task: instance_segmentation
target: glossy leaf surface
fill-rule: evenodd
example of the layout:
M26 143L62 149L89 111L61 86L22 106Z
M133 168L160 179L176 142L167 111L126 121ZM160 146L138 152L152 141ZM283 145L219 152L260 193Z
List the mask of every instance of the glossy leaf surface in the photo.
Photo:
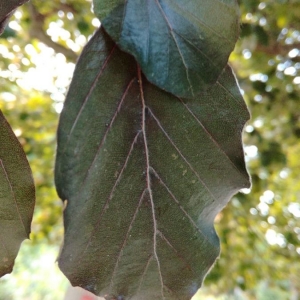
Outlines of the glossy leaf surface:
M11 272L13 267L14 261L23 240L29 237L30 228L35 200L35 192L33 180L30 168L24 152L18 140L0 110L0 208L0 277Z
M4 30L6 25L10 17L13 13L17 7L29 1L30 0L0 0L0 35Z
M131 56L120 51L110 39L100 29L87 45L78 63L61 117L58 133L58 145L56 167L56 184L60 197L66 201L65 217L65 241L59 260L59 266L73 284L81 286L99 295L123 295L127 299L190 299L200 286L204 277L219 254L219 241L213 226L215 216L238 190L249 186L249 179L244 164L241 136L242 128L249 115L231 70L227 67L220 79L212 88L195 100L182 100L157 88L145 79Z
M121 49L131 54L135 57L149 81L161 88L178 96L189 98L193 97L201 92L211 84L216 82L221 72L227 63L229 55L233 49L238 36L239 28L238 21L239 15L237 2L233 0L222 1L218 0L137 0L130 0L126 1L116 0L112 1L94 0L95 12L99 17L105 29Z

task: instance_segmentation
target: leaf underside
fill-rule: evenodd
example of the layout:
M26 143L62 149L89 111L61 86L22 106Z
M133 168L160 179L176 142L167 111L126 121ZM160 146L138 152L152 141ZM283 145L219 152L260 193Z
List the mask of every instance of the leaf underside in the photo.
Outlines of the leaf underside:
M8 21L10 17L14 12L17 7L29 1L30 0L0 0L0 35L2 34Z
M31 223L35 200L35 189L31 171L24 152L18 140L0 110L0 208L0 277L12 271L13 265L21 244L23 240L29 237Z
M183 100L163 91L148 82L131 56L121 51L101 28L89 42L79 59L60 120L56 166L56 184L59 195L67 204L64 214L65 230L64 243L58 265L73 284L110 299L121 295L126 299L190 299L200 286L204 277L219 254L219 241L214 229L213 222L216 215L239 189L249 187L249 179L244 163L244 157L241 140L241 132L249 115L230 68L226 67L217 83L195 100Z
M226 65L230 54L233 50L239 34L239 12L237 0L191 0L94 0L95 13L100 19L103 27L122 50L133 55L136 59L148 80L157 86L180 97L191 98L199 95L204 89L216 82L221 72Z

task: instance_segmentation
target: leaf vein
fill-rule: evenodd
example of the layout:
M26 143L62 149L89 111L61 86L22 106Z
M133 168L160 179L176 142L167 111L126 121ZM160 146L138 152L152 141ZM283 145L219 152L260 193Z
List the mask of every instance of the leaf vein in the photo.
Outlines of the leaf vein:
M157 262L158 270L160 278L161 284L161 291L162 299L165 299L164 294L163 288L164 284L161 271L160 263L157 252L157 222L155 212L155 208L152 191L151 184L149 154L148 144L147 140L146 131L146 112L147 106L146 108L145 102L142 83L142 77L140 68L138 66L138 75L142 105L142 130L143 134L145 151L146 164L147 172L146 171L147 191L148 189L151 205L152 214L153 220L153 246L154 256Z
M113 281L116 275L117 269L123 253L124 248L128 239L129 234L132 228L134 222L139 211L139 209L144 199L145 194L147 189L144 189L139 199L138 204L128 228L127 232L124 239L120 249L119 252L119 254L117 258L115 266L113 271L111 280L110 285L110 292L112 291Z
M136 144L138 136L140 135L141 131L139 131L136 135L131 145L130 149L128 153L125 161L121 169L114 185L105 203L101 212L98 220L94 227L94 230L93 230L85 248L82 253L81 257L83 257L89 246L94 235L101 223L102 216L103 216L107 209L110 201L111 201L114 192L121 179L121 177L128 163L130 157L133 151L134 147L135 143Z
M140 291L142 283L143 283L146 272L147 273L151 260L153 259L153 255L150 255L144 269L143 273L142 273L138 288L136 294L138 295Z
M198 173L192 166L191 164L185 157L181 152L179 149L172 140L171 138L166 131L165 131L157 117L154 114L150 108L149 107L149 111L159 127L171 144L175 149L181 157L184 160L191 170L196 176L201 183L209 193L215 201L217 201L216 197L214 195L210 190L204 181Z
M178 258L186 264L187 268L195 274L197 274L196 272L186 260L177 250L166 237L160 230L158 233L158 234L164 242L166 242L169 247L173 250Z
M2 159L0 159L0 164L2 169L3 169L5 177L10 188L10 189L14 202L17 212L19 218L25 233L25 236L27 236L27 233L24 222L21 216L19 208L17 201L16 196L13 189L12 183L10 181L8 174L4 165Z
M167 17L165 13L158 0L155 0L155 1L165 20L168 27L169 27L170 33L178 50L179 53L186 71L186 76L190 86L190 89L193 96L194 94L192 84L190 80L188 68L183 55L180 48L178 44L171 25L169 22Z
M86 172L82 185L84 185L95 162L105 142L109 132L111 129L115 121L117 116L121 109L121 107L130 89L136 78L133 78L129 83L125 90L119 103L109 124L107 127L107 128L99 145L93 160L91 164Z
M212 135L204 125L196 116L191 110L187 104L181 99L180 100L182 104L183 104L186 109L192 116L197 122L205 132L209 138L221 152L223 155L229 162L239 174L243 176L248 182L248 179L244 172L243 174L237 167L228 155L220 145L214 138Z
M225 92L229 94L242 109L244 110L244 106L243 103L240 102L236 100L236 98L224 85L219 82L219 81L218 79L217 83L221 88L225 90Z
M116 45L114 45L114 46L104 62L99 72L95 78L90 88L87 93L79 111L76 117L69 134L68 139L69 140L73 132L74 128L75 128L80 117L92 93L95 88L100 77L103 73L109 62L115 49L116 49Z
M151 168L152 171L162 185L167 191L173 200L178 206L180 209L189 220L193 226L205 240L209 243L214 247L215 247L215 245L211 243L209 239L207 237L197 225L190 215L188 213L183 207L180 202L172 192L165 182L162 179L159 175L154 168Z
M211 27L204 22L191 12L185 9L179 5L174 1L173 0L172 4L177 7L182 11L188 14L189 15L201 24L201 25L209 30L219 37L223 39L224 39L231 44L232 44L229 39L219 33ZM225 3L223 2L222 2L223 4ZM217 1L220 2L219 0Z
M174 31L174 32L189 44L200 53L210 62L213 66L218 67L210 57L193 43L186 38L182 35L176 31Z
M150 62L149 61L150 45L150 24L149 17L150 19L149 14L150 16L149 11L149 1L147 1L147 5L148 17L147 22L148 26L146 27L148 27L147 34L147 43L146 52L147 50L146 55L147 58L146 63Z

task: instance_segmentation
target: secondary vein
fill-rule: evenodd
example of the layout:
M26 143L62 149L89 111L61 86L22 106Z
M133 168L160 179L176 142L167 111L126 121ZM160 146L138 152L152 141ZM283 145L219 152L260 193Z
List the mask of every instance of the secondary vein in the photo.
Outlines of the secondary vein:
M16 196L14 192L13 187L9 179L9 177L2 160L0 158L0 163L1 167L3 170L5 177L10 188L11 193L14 201L19 218L23 228L24 228L25 234L27 237L27 231L19 210L19 207L17 201Z

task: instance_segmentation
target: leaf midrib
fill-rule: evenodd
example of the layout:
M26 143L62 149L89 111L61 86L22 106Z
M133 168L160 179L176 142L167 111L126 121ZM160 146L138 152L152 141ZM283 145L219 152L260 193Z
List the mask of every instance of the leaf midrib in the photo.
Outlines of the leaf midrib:
M155 212L155 207L154 203L152 190L151 186L150 163L149 153L146 129L146 111L147 107L145 101L143 87L143 83L141 70L138 66L138 80L140 89L140 93L142 104L142 129L144 141L145 154L146 162L146 179L147 189L149 193L152 213L153 221L153 254L157 263L159 276L160 277L161 287L161 291L162 299L164 299L164 292L163 288L164 286L163 277L161 271L160 263L159 258L157 252L157 222Z

